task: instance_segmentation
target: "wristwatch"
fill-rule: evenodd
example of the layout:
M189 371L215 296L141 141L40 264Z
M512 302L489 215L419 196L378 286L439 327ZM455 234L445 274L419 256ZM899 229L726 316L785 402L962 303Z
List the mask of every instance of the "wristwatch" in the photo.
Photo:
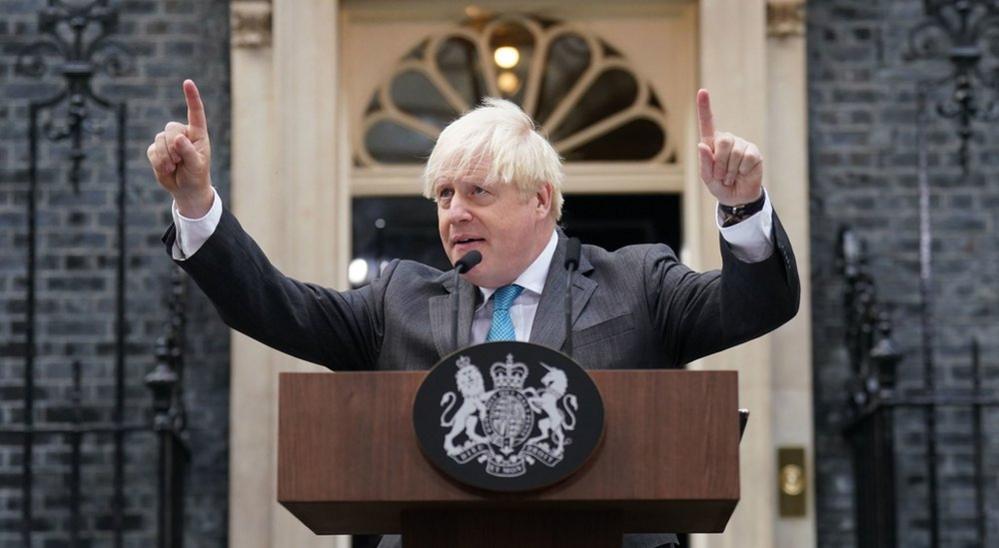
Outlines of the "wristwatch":
M755 201L745 204L730 206L719 204L719 208L722 216L722 227L727 227L732 226L748 218L762 210L766 200L766 193L762 192L760 197Z

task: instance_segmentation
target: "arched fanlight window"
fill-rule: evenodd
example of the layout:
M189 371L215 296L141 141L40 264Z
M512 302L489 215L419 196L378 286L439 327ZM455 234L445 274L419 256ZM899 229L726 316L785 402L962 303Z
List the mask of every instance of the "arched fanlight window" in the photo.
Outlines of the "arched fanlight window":
M629 161L656 164L675 163L666 128L666 112L647 79L638 74L622 54L588 30L570 24L521 16L503 16L487 22L471 23L427 38L403 57L370 99L354 144L356 166L421 164L427 158L442 127L490 96L504 97L518 104L537 121L560 154L569 162Z

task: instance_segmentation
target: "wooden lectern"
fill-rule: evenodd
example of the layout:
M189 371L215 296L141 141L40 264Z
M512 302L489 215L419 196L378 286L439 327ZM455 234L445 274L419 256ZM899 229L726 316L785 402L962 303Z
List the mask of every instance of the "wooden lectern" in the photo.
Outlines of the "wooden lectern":
M620 547L622 533L722 532L739 499L739 429L736 372L725 371L635 370L590 370L605 404L604 438L584 468L557 485L527 494L497 494L469 489L446 478L432 466L418 447L411 416L414 396L427 372L391 372L280 374L278 473L278 501L317 534L403 534L405 548L459 546Z

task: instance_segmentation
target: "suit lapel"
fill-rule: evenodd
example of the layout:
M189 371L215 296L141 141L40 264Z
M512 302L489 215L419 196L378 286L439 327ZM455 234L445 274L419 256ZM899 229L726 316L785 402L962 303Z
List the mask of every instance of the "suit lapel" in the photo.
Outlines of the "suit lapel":
M438 279L448 294L433 297L429 300L431 328L435 345L441 358L452 352L469 344L471 336L471 325L476 302L476 287L460 278L459 291L454 290L453 272L447 272ZM453 301L460 292L458 344L456 348L452 340Z
M564 301L566 292L567 274L563 268L567 239L559 230L559 241L551 263L534 321L529 341L558 350L562 348L566 335L564 313ZM573 273L572 282L572 294L573 300L572 323L575 323L598 284L587 276L593 269L584 252L581 254L579 270Z

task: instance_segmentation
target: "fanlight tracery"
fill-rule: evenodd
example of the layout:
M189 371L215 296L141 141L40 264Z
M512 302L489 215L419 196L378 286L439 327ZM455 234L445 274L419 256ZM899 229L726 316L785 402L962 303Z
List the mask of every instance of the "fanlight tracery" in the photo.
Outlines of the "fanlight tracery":
M429 154L439 133L448 123L481 102L486 96L503 97L520 105L537 123L566 161L636 161L661 164L674 162L667 136L666 112L648 80L640 76L619 52L591 32L571 24L520 16L505 16L483 24L458 27L424 40L403 57L372 97L362 119L358 140L355 144L355 163L360 166L422 163Z

